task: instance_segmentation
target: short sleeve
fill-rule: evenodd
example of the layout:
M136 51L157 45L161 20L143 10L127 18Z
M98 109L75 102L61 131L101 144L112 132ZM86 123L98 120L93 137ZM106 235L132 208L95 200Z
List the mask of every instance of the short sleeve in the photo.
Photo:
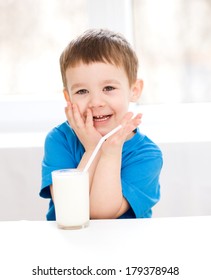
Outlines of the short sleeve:
M44 149L44 155L42 163L42 181L40 193L40 196L44 198L51 198L50 192L50 188L49 188L52 183L52 179L51 172L55 170L61 169L72 168L76 168L78 164L77 158L74 153L74 149L78 149L74 146L76 146L74 136L70 128L66 127L67 128L63 131L57 128L53 129L47 136L45 140Z
M122 171L122 187L123 195L127 200L131 207L134 213L136 218L143 218L151 216L151 208L159 201L160 197L160 190L159 177L163 162L161 154L158 153L158 155L140 157L138 160L134 159L133 163L125 167Z

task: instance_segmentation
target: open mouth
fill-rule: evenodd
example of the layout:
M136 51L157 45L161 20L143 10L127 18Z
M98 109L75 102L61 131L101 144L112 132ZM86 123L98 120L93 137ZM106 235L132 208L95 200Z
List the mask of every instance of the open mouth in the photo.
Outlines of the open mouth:
M108 120L112 115L96 115L98 116L93 116L93 121L96 122L100 122Z

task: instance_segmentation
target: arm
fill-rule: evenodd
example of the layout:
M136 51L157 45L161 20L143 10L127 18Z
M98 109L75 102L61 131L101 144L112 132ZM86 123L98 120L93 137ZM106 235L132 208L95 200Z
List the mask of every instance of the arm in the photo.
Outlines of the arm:
M102 154L100 157L100 152L90 167L89 172L91 178L90 183L90 202L91 218L116 218L120 216L124 213L129 209L129 205L126 199L123 197L122 192L120 175L121 165L121 155L115 154ZM81 169L83 169L91 155L89 152L85 152L81 161L79 165ZM50 191L53 202L54 200L53 187L54 186L50 185ZM115 215L109 216L109 211L115 211ZM93 175L95 172L94 182L92 182ZM104 207L105 203L108 207Z
M121 172L122 150L123 145L126 139L132 132L140 123L141 115L137 115L133 120L132 117L132 113L127 113L122 122L123 128L113 136L106 141L103 145L101 151L101 155L97 164L93 179L90 197L91 213L91 218L116 218L120 216L126 212L130 207L128 202L123 196L122 191Z
M141 115L139 114L134 118L132 119L133 114L128 112L121 122L123 128L105 141L97 155L89 170L90 182L90 206L91 218L116 218L124 213L129 209L129 205L122 193L122 187L120 175L121 171L121 164L122 148L125 141L129 135L132 135L133 131L140 123ZM85 152L78 166L79 169L83 169L85 166L93 151L101 137L101 136L96 130L93 125L91 111L87 111L87 120L83 120L77 107L70 104L69 103L66 109L66 114L69 122L80 140L84 146Z
M97 131L94 127L92 117L93 119L92 113L90 109L87 110L87 116L86 120L83 120L81 116L78 108L75 104L71 104L71 102L67 102L67 106L65 109L65 111L68 121L75 132L81 143L83 144L85 151L81 160L77 168L81 170L83 170L86 165L96 146L102 136ZM90 192L91 188L93 176L99 159L101 151L99 151L91 165L89 169L89 170Z
M129 205L123 196L122 191L121 180L120 176L121 164L121 148L117 149L115 154L107 154L103 152L102 153L98 163L95 171L91 189L90 198L90 210L91 218L116 218L128 210Z

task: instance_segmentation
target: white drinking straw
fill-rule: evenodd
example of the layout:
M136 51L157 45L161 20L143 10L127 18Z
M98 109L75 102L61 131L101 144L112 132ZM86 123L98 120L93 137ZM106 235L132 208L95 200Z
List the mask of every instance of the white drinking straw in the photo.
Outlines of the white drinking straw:
M115 133L120 129L122 128L122 125L119 125L101 138L94 150L85 167L83 171L83 172L87 172L95 157L101 146L106 139Z

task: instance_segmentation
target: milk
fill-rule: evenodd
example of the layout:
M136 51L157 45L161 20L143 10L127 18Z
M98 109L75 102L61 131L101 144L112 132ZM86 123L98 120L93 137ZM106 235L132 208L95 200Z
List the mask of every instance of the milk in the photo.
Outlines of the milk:
M88 172L83 172L76 169L63 169L63 170L52 171L53 188L54 200L56 215L56 220L59 228L68 229L75 229L82 228L87 226L89 222L89 179Z

